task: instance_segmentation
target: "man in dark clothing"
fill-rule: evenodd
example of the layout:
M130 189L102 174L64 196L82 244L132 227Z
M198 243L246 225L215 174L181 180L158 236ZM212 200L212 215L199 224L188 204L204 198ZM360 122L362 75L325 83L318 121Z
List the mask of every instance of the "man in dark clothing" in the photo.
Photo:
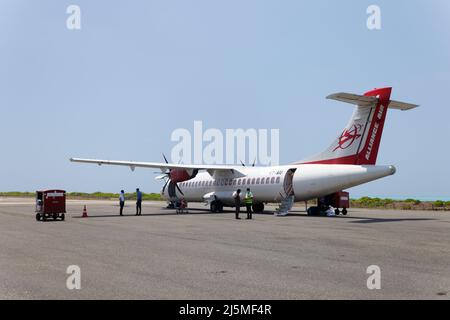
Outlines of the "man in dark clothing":
M239 215L240 211L241 201L240 196L241 190L239 189L233 193L233 197L235 204L235 213L236 219L240 219Z
M142 192L141 192L138 187L136 190L136 215L141 215L142 207Z
M125 202L125 199L124 190L121 190L120 196L119 196L120 212L120 216L124 215L123 214L123 210Z

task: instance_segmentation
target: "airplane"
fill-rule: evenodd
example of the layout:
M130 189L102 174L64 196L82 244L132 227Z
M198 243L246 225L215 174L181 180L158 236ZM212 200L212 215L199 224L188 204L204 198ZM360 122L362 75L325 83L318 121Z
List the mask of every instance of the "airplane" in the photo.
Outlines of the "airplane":
M388 109L408 110L418 107L418 105L391 100L391 87L373 89L362 95L341 92L330 95L326 98L356 105L350 120L341 133L333 141L329 147L319 154L291 164L275 166L204 165L172 164L164 157L165 163L105 160L70 158L72 162L108 165L129 166L133 172L136 167L160 169L163 174L156 179L167 179L161 191L163 198L171 202L183 199L188 202L202 202L210 206L211 212L223 212L224 207L235 207L232 195L238 188L243 190L241 197L245 194L245 189L250 188L254 196L253 203L253 212L260 213L264 211L264 204L273 203L281 204L277 215L287 215L295 203L315 199L330 199L334 195L339 195L343 190L395 174L396 168L392 165L377 165L376 162L386 116ZM343 208L342 213L347 215L347 209Z

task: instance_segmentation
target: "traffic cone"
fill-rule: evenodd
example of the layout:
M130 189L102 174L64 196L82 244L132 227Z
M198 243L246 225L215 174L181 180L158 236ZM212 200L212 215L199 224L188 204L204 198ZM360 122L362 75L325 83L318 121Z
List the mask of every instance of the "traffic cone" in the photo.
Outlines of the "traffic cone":
M85 204L83 211L82 217L85 218L89 217L88 216L86 206Z

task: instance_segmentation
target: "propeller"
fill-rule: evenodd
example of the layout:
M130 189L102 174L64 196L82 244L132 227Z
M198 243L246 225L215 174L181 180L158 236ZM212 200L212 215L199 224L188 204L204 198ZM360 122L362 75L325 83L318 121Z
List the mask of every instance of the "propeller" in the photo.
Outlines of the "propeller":
M253 163L252 166L253 167L255 167L256 162L256 158L255 158ZM242 161L241 159L240 162L242 165L242 166L246 167L246 166Z
M166 192L165 191L165 189L167 185L170 180L171 179L167 179L162 189L162 193Z
M184 194L176 182L175 185L175 186L180 193L184 196Z
M167 186L170 180L170 176L171 172L172 169L167 169L169 170L165 172L161 175L155 178L158 179L162 179L167 178L167 179L162 189L162 193L164 193L165 189ZM172 181L173 182L176 188L180 193L180 194L184 196L184 194L178 185L178 184ZM164 153L162 153L162 155L166 164L168 164L169 163ZM180 161L181 163L181 158Z

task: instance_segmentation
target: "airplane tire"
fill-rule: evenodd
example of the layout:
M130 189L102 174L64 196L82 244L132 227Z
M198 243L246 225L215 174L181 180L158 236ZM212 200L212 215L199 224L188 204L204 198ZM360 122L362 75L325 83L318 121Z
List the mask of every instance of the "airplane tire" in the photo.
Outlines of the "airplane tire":
M220 204L218 201L213 201L211 204L210 209L212 213L216 213L220 212L221 205ZM222 212L223 210L223 205L222 207Z
M264 209L264 203L256 203L255 205L254 203L252 207L253 211L253 212L258 213L263 213Z
M343 208L342 213L344 216L347 215L347 209L345 208Z
M307 210L307 215L310 216L318 216L320 215L320 211L318 207L316 206L312 206L314 207L309 207Z
M63 212L60 217L62 222L63 221L65 220L65 215Z
M340 213L339 209L337 207L335 210L335 214L337 217Z
M36 221L40 221L41 220L41 216L38 212L36 215Z

